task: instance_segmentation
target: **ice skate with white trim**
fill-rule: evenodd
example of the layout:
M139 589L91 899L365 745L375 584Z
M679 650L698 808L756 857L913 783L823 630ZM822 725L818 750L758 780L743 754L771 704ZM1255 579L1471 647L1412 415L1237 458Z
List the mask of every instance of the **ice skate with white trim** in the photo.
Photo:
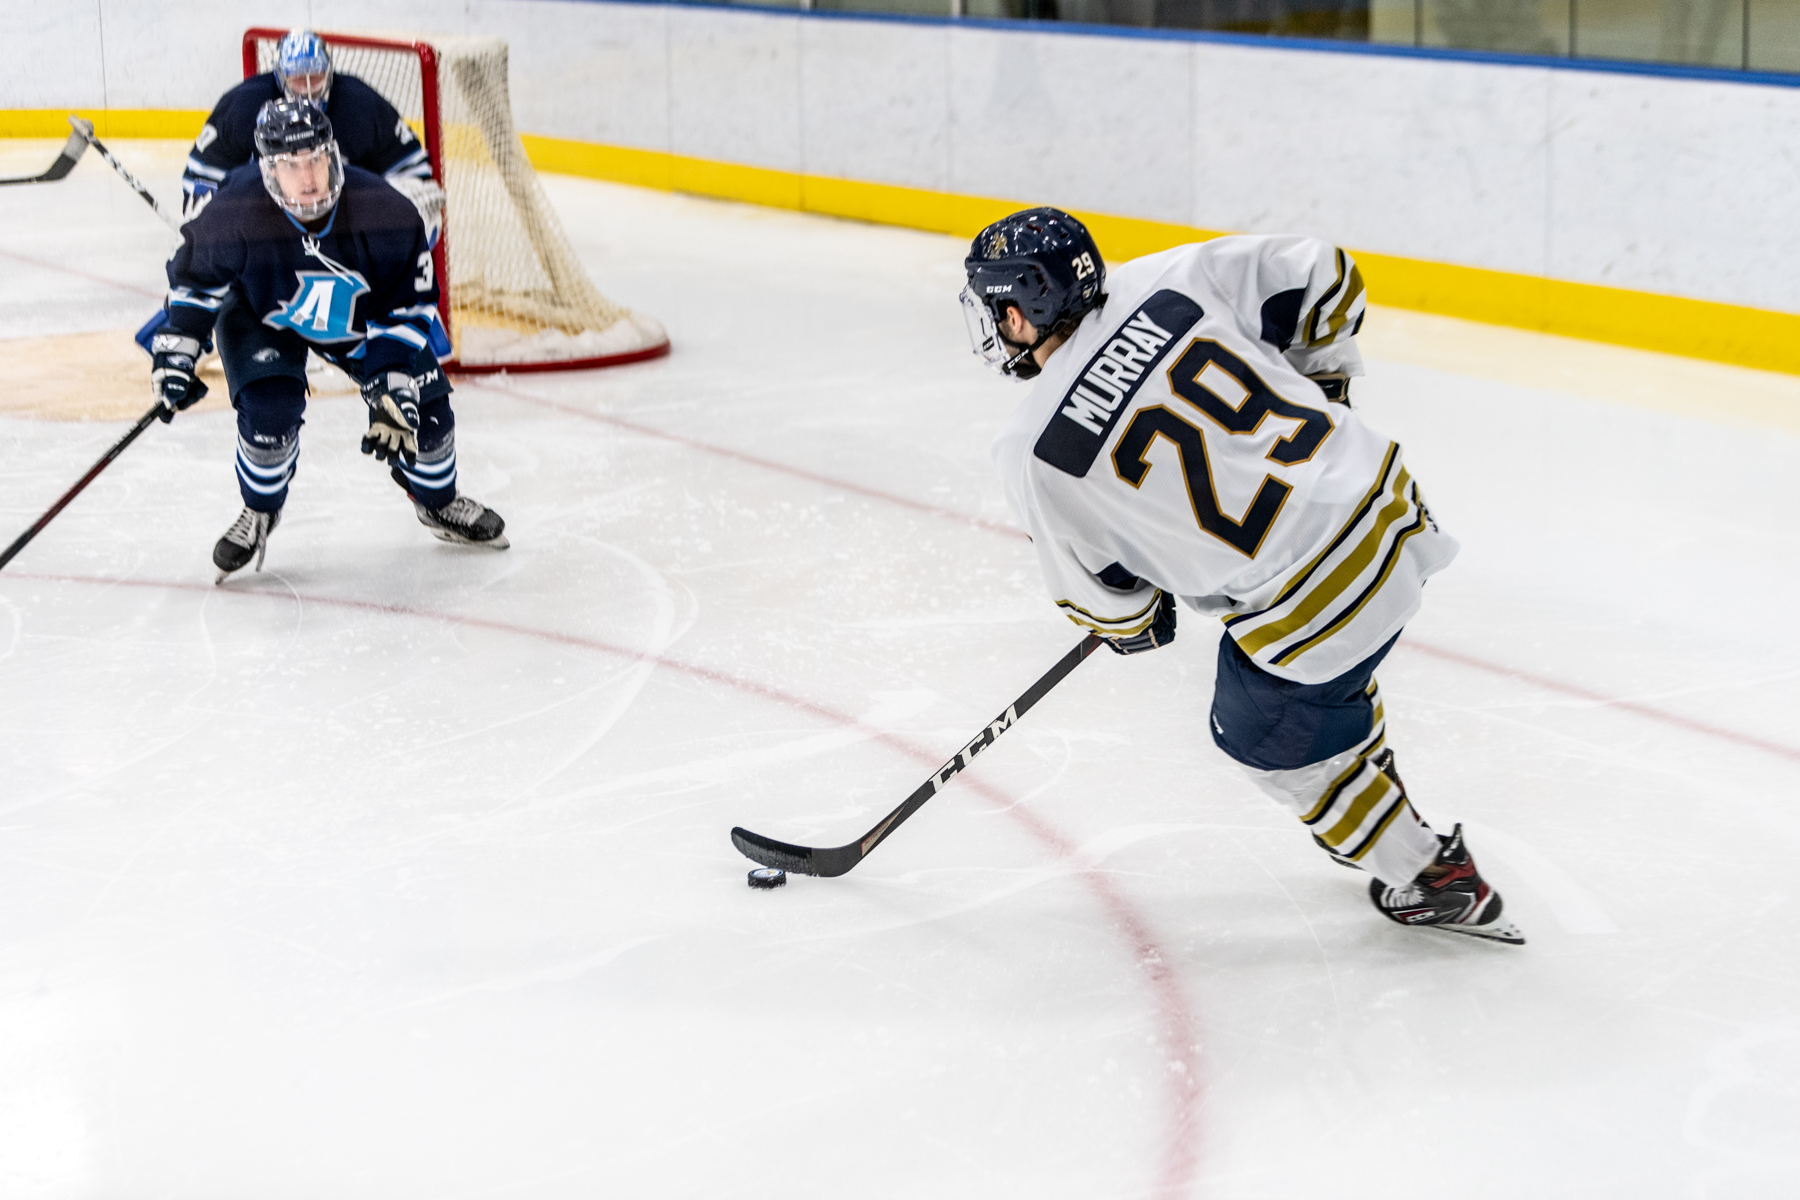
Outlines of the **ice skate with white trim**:
M231 575L255 560L255 571L261 571L266 549L268 536L279 524L282 512L263 513L245 507L229 529L215 544L212 559L218 573L215 584L221 584Z
M504 535L505 521L500 515L469 496L458 494L448 503L438 508L429 508L412 492L404 475L397 466L389 471L395 482L405 490L412 501L419 521L440 540L458 544L476 545L497 550L508 548L510 543Z
M1432 928L1519 945L1526 943L1523 934L1510 922L1502 920L1503 903L1500 895L1481 877L1465 844L1460 823L1449 836L1439 835L1440 847L1435 862L1404 887L1390 887L1378 879L1370 881L1370 896L1375 907L1391 920L1404 925Z

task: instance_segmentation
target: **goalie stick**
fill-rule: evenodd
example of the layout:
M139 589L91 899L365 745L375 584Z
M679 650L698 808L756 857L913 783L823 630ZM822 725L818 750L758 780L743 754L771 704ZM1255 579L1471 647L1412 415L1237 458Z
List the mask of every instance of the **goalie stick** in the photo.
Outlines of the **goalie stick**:
M55 162L43 173L35 176L0 179L0 186L58 181L68 175L87 147L87 142L80 130L70 133L67 142Z
M131 186L165 224L178 234L182 232L181 222L171 217L150 192L94 135L92 122L72 114L68 119L78 135L91 145L127 184Z
M0 554L0 568L3 568L107 466L124 451L165 410L160 400L118 441L47 511L28 529Z
M832 848L813 848L784 843L738 827L731 831L732 842L741 853L759 864L798 874L835 878L848 872L962 770L1102 644L1101 636L1090 633L951 759L858 841Z

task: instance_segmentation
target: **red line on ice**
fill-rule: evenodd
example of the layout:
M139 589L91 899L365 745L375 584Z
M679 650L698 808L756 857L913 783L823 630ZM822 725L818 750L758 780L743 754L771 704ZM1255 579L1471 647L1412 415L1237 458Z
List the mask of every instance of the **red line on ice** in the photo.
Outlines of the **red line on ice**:
M1597 705L1616 708L1693 732L1728 741L1800 763L1800 750L1735 730L1664 711L1636 701L1611 697L1593 690L1533 673L1493 663L1456 651L1421 641L1409 635L1398 644L1398 648L1411 650L1477 670L1527 683L1555 693L1591 702Z
M528 403L761 468L879 500L1013 538L1025 538L1025 534L1014 526L993 522L837 478L827 476L626 420L484 383L486 389ZM1794 761L1800 761L1800 749L1656 708L1640 702L1608 696L1599 692L1439 646L1409 634L1400 642L1400 649L1408 649L1486 673L1530 684L1551 692L1630 712L1634 715Z
M43 260L8 250L0 249L0 256L46 270L70 275L95 283L144 296L159 301L165 299L166 291L156 291L133 284L92 274L66 265Z
M1104 872L1081 862L1077 845L1055 827L994 786L966 776L958 786L972 789L1020 823L1026 833L1055 856L1078 865L1075 873L1115 924L1150 986L1159 1019L1168 1079L1170 1113L1160 1177L1152 1195L1177 1200L1190 1194L1198 1164L1197 1139L1200 1093L1195 1049L1196 1026L1178 977L1145 919ZM857 729L929 771L942 765L944 755L863 723L852 716L773 686L674 657L642 653L592 638L477 617L438 613L357 599L172 581L94 578L10 572L4 577L45 582L186 592L223 599L252 598L310 603L383 615L424 619L452 626L480 628L648 663L811 715L830 724Z

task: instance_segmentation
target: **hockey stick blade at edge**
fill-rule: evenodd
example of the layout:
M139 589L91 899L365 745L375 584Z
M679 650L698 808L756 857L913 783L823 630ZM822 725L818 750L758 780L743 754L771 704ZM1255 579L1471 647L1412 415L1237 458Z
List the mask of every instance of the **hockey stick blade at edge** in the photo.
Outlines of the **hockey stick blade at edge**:
M0 179L0 186L60 181L68 175L89 145L80 132L76 131L70 135L65 146L51 167L41 174L35 176Z
M1103 639L1090 632L1017 699L1012 705L857 842L830 848L811 848L781 842L736 826L732 831L732 843L743 855L760 864L806 875L833 877L847 873L973 760L975 755L992 744L996 738L1039 702L1050 690L1099 647Z
M846 873L861 858L856 844L837 848L819 849L781 842L736 826L730 833L735 847L746 857L762 866L777 868L791 873L822 877L834 877Z

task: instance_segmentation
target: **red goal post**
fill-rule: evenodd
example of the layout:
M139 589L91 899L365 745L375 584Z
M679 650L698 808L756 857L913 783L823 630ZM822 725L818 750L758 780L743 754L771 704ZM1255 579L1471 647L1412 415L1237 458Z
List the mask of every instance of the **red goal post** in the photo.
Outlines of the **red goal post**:
M499 39L450 36L374 35L321 32L337 72L354 75L383 95L420 134L435 180L448 193L432 261L440 282L439 315L456 348L444 368L464 373L563 370L622 365L668 354L669 342L659 323L602 297L588 279L536 179L512 123L506 88L506 46ZM245 79L272 69L275 48L288 29L256 26L242 36L242 56Z

